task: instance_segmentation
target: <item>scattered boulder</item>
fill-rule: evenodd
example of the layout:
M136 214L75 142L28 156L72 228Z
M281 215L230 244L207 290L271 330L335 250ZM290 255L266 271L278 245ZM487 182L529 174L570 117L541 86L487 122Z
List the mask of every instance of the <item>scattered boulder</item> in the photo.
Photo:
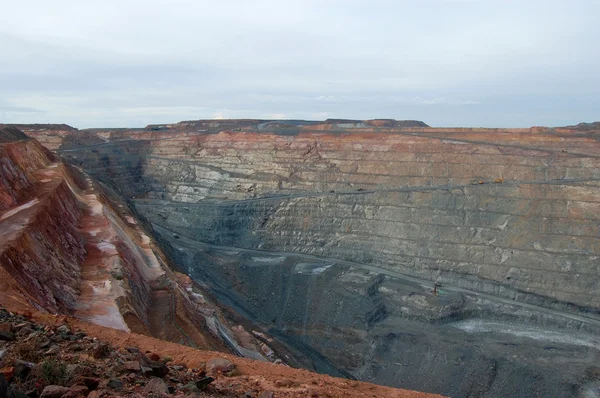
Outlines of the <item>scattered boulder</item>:
M45 353L45 355L55 355L59 353L60 351L60 346L56 345L52 345Z
M195 385L198 389L202 391L205 390L208 385L214 381L214 378L207 376L209 377L204 377L196 382Z
M66 325L61 325L55 330L59 333L66 334L70 334L71 332L70 328Z
M89 390L87 386L78 385L70 387L70 391L72 392L79 395L87 396L89 392Z
M123 368L125 371L134 372L140 372L141 370L141 366L139 362L140 361L128 361L123 364Z
M63 395L61 398L81 398L86 396L87 392L88 391L81 391L75 390L71 388L70 391Z
M211 358L206 364L206 372L209 374L215 374L219 372L224 373L231 372L236 366L230 361L224 358Z
M241 374L240 370L236 367L234 367L231 371L223 373L225 376L229 377L233 377L240 376Z
M113 378L112 380L111 378L107 384L107 386L110 388L118 391L123 389L124 385L123 381L116 379Z
M292 387L298 387L299 385L300 384L296 382L288 379L284 379L280 380L277 380L275 383L276 386L279 387L287 388Z
M166 376L170 371L169 369L165 364L158 362L159 363L155 363L151 364L151 366L152 372L154 376L162 378Z
M38 345L40 349L46 349L50 347L51 343L52 342L48 339L43 339L40 343L39 341L39 345Z
M153 371L152 368L148 367L142 365L141 368L141 372L142 370L143 375L148 376L149 376L153 375Z
M71 375L76 375L83 374L84 370L83 372L84 367L82 365L78 364L67 364L66 367L67 373Z
M111 351L108 345L106 344L99 344L95 349L93 353L93 357L96 359L101 359L106 358L110 355L110 351Z
M0 341L14 341L15 339L15 334L9 331L0 330Z
M14 329L19 330L23 328L24 327L30 326L32 325L28 322L22 322L12 326Z
M274 395L273 391L267 390L265 390L260 393L257 398L273 398L274 396Z
M90 391L92 390L96 390L98 387L100 383L100 379L99 378L91 377L85 377L81 376L76 379L74 384L77 385L85 385Z
M46 386L43 390L40 396L40 398L61 398L62 396L70 391L70 389L66 387L54 385L49 385L51 386Z
M18 336L21 337L30 336L34 331L32 328L28 327L22 327L18 332Z
M146 385L142 391L146 394L168 394L169 392L167 384L161 379L156 377L154 377L150 379L150 380Z
M160 361L160 357L159 355L155 353L152 353L148 355L148 358L152 361Z
M200 393L200 391L201 391L197 385L197 383L191 382L181 387L182 390L188 392L186 393L195 394Z

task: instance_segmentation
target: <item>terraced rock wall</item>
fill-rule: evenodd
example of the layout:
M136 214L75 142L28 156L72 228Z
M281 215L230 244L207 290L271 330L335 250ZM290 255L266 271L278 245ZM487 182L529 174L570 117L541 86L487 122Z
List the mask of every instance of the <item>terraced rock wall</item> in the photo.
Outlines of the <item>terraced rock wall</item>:
M3 266L2 272L7 274L3 281L3 293L11 295L18 291L40 308L46 308L55 312L72 310L76 306L77 291L80 280L79 269L85 256L85 250L77 226L82 211L68 185L65 181L55 177L60 172L58 163L53 162L54 157L36 141L22 141L17 143L2 144L2 182L3 210L0 220L2 224L0 261Z
M600 199L596 185L600 177L599 158L578 153L599 145L595 139L575 139L560 147L556 136L530 133L529 141L521 134L489 132L487 144L467 142L481 140L482 132L456 140L389 134L353 134L323 135L311 132L292 137L261 133L222 133L214 135L160 135L130 142L118 142L93 149L96 153L69 151L62 154L105 181L110 181L136 201L138 209L154 222L206 242L313 254L346 260L353 259L429 279L524 299L530 294L595 310L600 308L596 254L599 250L597 229ZM571 149L577 153L563 152L562 147Z
M597 380L591 375L599 360L599 342L593 337L600 329L600 272L598 267L600 212L600 144L597 132L568 129L436 129L424 127L379 127L356 121L332 121L325 124L225 122L226 132L216 123L187 122L148 130L102 132L102 143L60 147L57 153L125 195L154 227L154 234L169 244L177 264L194 279L208 285L214 295L310 359L301 365L327 372L342 372L381 383L458 396L528 396L592 391Z
M104 326L150 335L200 348L233 352L241 351L244 356L260 359L267 359L256 341L240 325L230 324L217 307L203 296L201 288L186 277L172 270L165 255L146 233L143 225L128 208L126 203L93 180L81 170L63 163L37 141L0 131L0 303L23 311L27 308L69 315Z

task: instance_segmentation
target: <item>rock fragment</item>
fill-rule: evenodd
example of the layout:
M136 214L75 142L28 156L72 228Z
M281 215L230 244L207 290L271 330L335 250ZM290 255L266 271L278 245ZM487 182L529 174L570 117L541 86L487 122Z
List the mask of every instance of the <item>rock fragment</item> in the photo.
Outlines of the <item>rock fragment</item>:
M67 387L60 386L54 385L49 385L51 386L46 386L43 390L40 396L40 398L60 398L65 394L69 392L71 390Z
M167 384L161 379L156 377L154 377L150 379L150 380L146 385L142 391L146 394L168 394L169 392Z
M107 386L110 388L117 391L122 390L124 385L123 381L116 379L113 378L112 380L111 378L107 384Z
M218 372L224 373L232 371L236 366L230 361L224 358L211 358L206 364L206 370L207 374L214 374Z

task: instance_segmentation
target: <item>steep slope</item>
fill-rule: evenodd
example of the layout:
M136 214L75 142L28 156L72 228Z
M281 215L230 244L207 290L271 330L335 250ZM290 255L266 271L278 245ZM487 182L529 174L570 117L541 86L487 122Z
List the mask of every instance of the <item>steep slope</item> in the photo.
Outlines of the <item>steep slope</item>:
M251 358L276 360L275 356L268 357L272 352L264 343L251 337L242 327L230 324L217 307L204 297L200 288L184 275L172 271L164 255L124 203L82 172L63 163L35 140L30 139L13 129L1 129L0 134L0 258L0 303L16 308L27 308L71 315L101 325L127 331L132 331L200 348L234 352Z
M0 123L0 139L2 143L8 142L12 142L26 139L29 137L17 128L12 126L5 126Z
M305 359L301 364L324 372L345 372L364 380L457 396L493 396L572 395L599 382L593 370L599 364L600 274L598 270L600 195L600 142L595 130L570 128L490 129L431 128L421 124L383 121L330 120L325 122L243 120L239 121L201 121L155 126L143 130L87 132L90 144L74 146L65 139L57 152L134 202L136 210L153 224L154 235L170 246L169 254L195 281L202 281L218 299L237 310Z
M43 142L45 147L51 150L56 150L61 146L65 137L78 133L78 130L65 124L38 124L24 125L16 124L11 126L12 128L27 132L27 135L38 140Z
M194 226L193 235L205 242L248 247L281 248L349 260L372 262L429 279L451 278L457 269L462 286L492 291L498 282L524 294L531 293L582 306L600 307L596 287L590 290L586 278L573 278L568 271L576 262L578 275L594 274L595 228L598 194L594 185L600 178L598 157L585 153L597 151L600 145L595 139L516 131L465 132L437 129L419 133L335 132L328 134L307 131L290 137L269 133L223 132L215 135L184 133L129 133L128 138L97 146L79 160L79 149L60 152L137 200L137 206L149 216L159 215L156 223L182 231L186 223ZM190 212L191 207L182 203L193 204L195 209L216 209L209 218L204 211ZM427 241L427 253L419 253L418 241ZM286 232L304 231L304 235L280 237ZM552 264L542 265L544 255L553 255ZM532 232L530 219L541 221ZM384 239L390 254L381 253ZM203 201L210 198L228 199L224 202Z

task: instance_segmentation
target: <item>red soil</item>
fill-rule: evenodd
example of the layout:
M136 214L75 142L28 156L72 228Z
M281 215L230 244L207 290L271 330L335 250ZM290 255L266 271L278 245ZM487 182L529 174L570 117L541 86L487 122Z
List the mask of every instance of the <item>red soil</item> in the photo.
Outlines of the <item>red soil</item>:
M172 357L172 363L184 363L190 368L195 368L206 362L211 358L220 357L228 359L234 363L241 372L240 376L224 378L215 382L238 386L242 389L255 389L273 391L276 397L364 397L409 398L441 397L437 395L398 389L366 383L316 374L306 370L292 368L284 365L280 365L241 358L219 352L197 350L193 348L134 333L129 333L92 324L76 319L42 313L33 311L25 315L32 315L33 321L48 325L54 325L66 322L74 331L84 331L87 335L121 348L132 346L138 347L143 351L157 353L163 358L167 356ZM291 385L286 387L281 385Z

